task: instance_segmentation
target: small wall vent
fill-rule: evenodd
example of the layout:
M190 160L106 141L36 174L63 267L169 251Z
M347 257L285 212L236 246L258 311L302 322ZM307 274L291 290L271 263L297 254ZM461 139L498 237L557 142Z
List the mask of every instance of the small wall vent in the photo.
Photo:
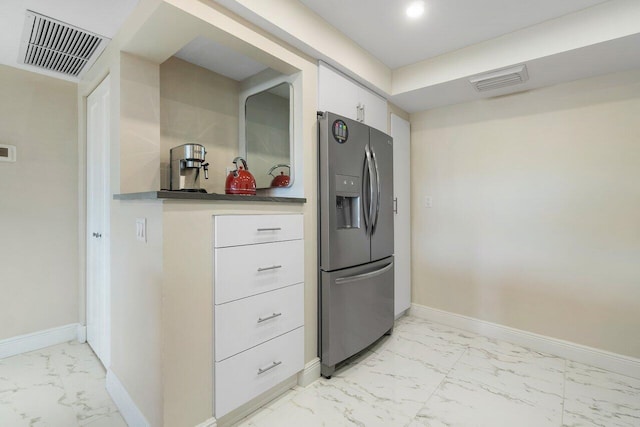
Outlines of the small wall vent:
M89 68L105 48L109 39L104 37L39 14L27 9L18 60L21 63L34 66L73 77L79 77L83 71Z
M483 92L519 84L526 82L529 78L526 66L525 64L502 69L471 77L469 80L476 91Z

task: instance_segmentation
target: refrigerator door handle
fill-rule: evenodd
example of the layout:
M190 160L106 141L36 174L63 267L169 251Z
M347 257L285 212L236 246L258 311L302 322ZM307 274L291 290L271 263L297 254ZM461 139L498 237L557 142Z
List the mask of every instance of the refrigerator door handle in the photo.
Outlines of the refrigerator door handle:
M377 226L380 208L381 190L381 185L378 165L376 156L375 151L371 147L371 152L372 162L375 168L376 188L376 199L375 216L372 220L372 234L374 233Z
M388 271L393 267L393 261L380 269L376 270L372 272L349 276L336 279L335 281L336 285L349 283L357 281L364 280L383 274Z
M367 206L363 206L365 210L365 224L367 228L367 235L371 235L373 232L373 220L374 222L373 211L374 207L373 205L374 189L372 181L373 173L373 169L372 158L371 154L368 143L365 147L365 156L366 162L365 175L365 179L363 185L366 185L365 191L368 190L369 196L366 204Z
M366 195L367 191L370 187L368 183L369 179L368 158L365 148L365 158L363 166L362 194L362 206L364 217L365 226L367 237L369 234L369 226L370 222L369 213L369 204L367 200Z

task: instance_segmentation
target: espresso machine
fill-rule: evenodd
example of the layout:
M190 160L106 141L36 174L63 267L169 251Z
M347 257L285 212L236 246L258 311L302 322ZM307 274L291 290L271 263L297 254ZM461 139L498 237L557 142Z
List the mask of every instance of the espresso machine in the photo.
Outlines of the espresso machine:
M205 156L206 152L205 147L199 144L188 143L175 147L170 150L170 190L179 191L201 192L206 193L206 191L200 187L200 168L204 173L204 178L208 180L208 169L209 163L205 163Z

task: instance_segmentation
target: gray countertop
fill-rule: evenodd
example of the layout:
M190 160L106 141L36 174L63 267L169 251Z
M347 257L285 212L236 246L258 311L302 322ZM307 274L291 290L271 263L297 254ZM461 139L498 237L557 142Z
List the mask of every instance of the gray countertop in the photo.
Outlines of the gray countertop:
M234 195L211 193L204 193L176 191L161 190L155 191L132 193L114 194L113 198L117 200L187 200L192 201L197 200L206 202L211 201L255 202L266 202L289 203L306 203L306 198L288 197L256 196Z

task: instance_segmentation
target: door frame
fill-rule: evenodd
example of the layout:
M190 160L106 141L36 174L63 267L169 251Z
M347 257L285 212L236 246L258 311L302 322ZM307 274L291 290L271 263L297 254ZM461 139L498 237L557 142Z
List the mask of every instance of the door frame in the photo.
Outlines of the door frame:
M84 269L83 273L84 291L83 297L86 333L84 338L88 341L88 330L92 305L90 299L93 295L89 290L91 285L90 278L90 256L89 245L92 235L89 204L90 200L89 157L91 150L89 138L89 98L99 90L106 90L109 95L109 101L107 106L108 118L106 125L108 132L108 137L101 148L103 152L102 165L102 176L104 193L103 208L102 237L104 244L102 258L104 265L103 280L104 287L99 291L98 303L102 305L100 339L100 355L94 348L94 351L106 369L110 368L111 360L111 281L110 232L111 178L110 174L111 136L111 115L112 111L110 79L110 75L106 74L103 78L97 81L83 97L83 105L84 147L81 159L84 163L83 173L84 195L82 204L84 224L83 223L84 248L83 259Z

